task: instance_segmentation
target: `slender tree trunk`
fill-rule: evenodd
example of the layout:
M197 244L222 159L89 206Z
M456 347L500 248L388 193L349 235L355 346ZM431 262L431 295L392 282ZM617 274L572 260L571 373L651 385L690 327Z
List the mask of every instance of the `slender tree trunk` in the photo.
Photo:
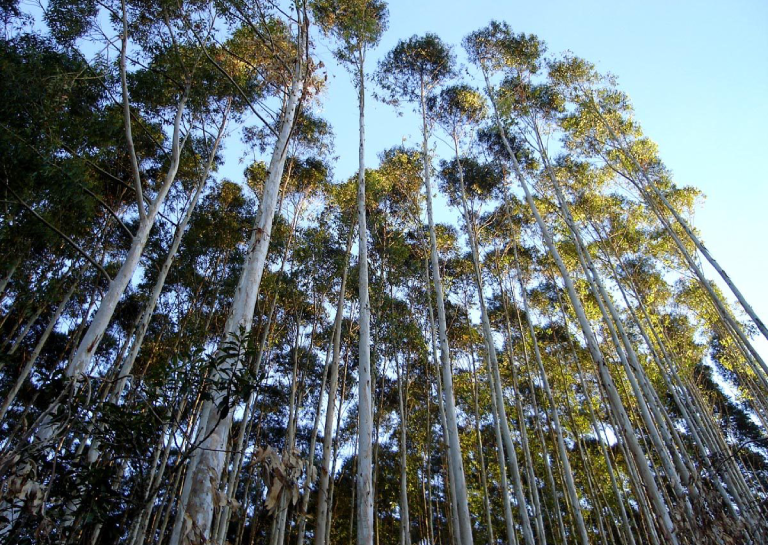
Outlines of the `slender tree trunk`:
M17 255L11 263L7 273L0 281L0 304L5 297L5 292L8 284L10 280L13 276L19 264L21 263L22 259L21 255Z
M339 452L339 447L340 437L336 434L332 448L332 460L330 468L330 482L328 496L327 520L325 524L325 543L330 543L330 537L333 520L333 505L335 486L335 479L332 478L336 471ZM343 403L346 396L347 377L349 369L349 347L347 347L344 360L345 361L343 378L341 380L342 387L340 397L340 406L337 413L335 429L340 429L342 413ZM351 513L354 513L354 499L351 504ZM357 487L352 487L353 499ZM350 540L353 535L350 528ZM356 444L355 449L358 449Z
M551 409L550 415L556 436L559 454L563 465L563 473L565 478L566 488L570 500L572 511L582 545L589 545L590 542L581 510L581 503L576 488L571 467L568 456L556 403L544 368L534 328L531 317L525 285L522 278L518 275L524 312L528 325L540 379ZM521 271L515 243L514 248L514 257L518 271Z
M185 231L204 188L215 159L216 154L225 130L231 101L229 101L222 119L216 138L210 151L209 158L198 184L181 220L177 225L174 233L174 237L168 251L166 258L161 267L157 278L136 330L129 355L123 363L119 373L119 377L112 394L111 401L116 402L124 388L140 350L149 324L165 284L166 279L181 243Z
M7 353L9 356L14 354L29 331L45 309L47 305L43 304L40 304L30 318L26 322L20 333L17 336L12 343Z
M483 502L486 515L486 519L488 538L488 545L494 545L495 540L494 537L492 513L487 480L487 475L480 421L481 420L478 396L478 391L479 387L475 363L474 351L471 353L472 373L472 386L475 417L475 428L480 466L481 483L483 490Z
M431 381L429 356L425 360L425 372L427 388L426 395L426 410L425 437L423 457L425 469L423 471L422 476L426 473L426 480L422 477L422 486L425 492L426 507L425 512L427 519L427 541L428 545L435 545L435 540L434 523L432 501L432 485L431 462L430 456L432 443L431 393ZM428 288L428 281L425 286Z
M239 430L234 455L232 469L226 482L221 484L226 486L220 491L226 495L227 501L222 507L214 521L212 537L215 543L222 543L226 540L226 536L232 511L230 506L236 493L242 463L244 458L245 442L250 426L250 419L259 393L255 388L249 395L243 416L243 424ZM267 346L274 324L273 320L277 304L277 293L272 298L255 359L252 370L252 376L258 376L267 351ZM282 275L289 260L289 255L296 230L302 211L304 200L307 194L303 194L295 207L289 233L281 259L278 275ZM283 186L283 191L277 213L282 208L284 193L290 178L290 168Z
M450 355L447 337L447 327L443 289L440 273L432 203L432 188L430 178L428 139L429 133L427 125L426 100L425 91L422 85L421 100L423 140L422 149L424 165L424 180L431 252L432 274L435 291L438 320L438 336L440 343L440 349L446 418L449 450L449 470L455 486L456 495L453 502L457 505L460 541L461 545L473 545L472 523L468 507L468 500L459 438Z
M536 396L532 394L531 401L534 411L535 426L543 451L543 457L547 478L547 482L552 492L558 524L559 531L564 543L566 542L566 535L555 484L546 450L543 432L541 428L543 420L540 416L536 400ZM513 362L513 344L512 329L509 316L510 312L509 307L509 300L503 284L501 276L497 271L497 279L499 287L504 314L509 361ZM523 327L519 311L516 306L517 321L520 333L524 338ZM531 392L535 391L530 369L527 374ZM523 342L523 348L526 365L528 365L528 353L526 344ZM519 391L516 378L517 374L513 366L512 368L515 381L515 390ZM521 406L518 402L518 412L522 412ZM516 240L511 243L516 244Z
M359 154L357 202L358 221L359 291L360 308L359 313L360 328L359 333L358 405L359 410L357 484L357 545L372 545L374 521L373 510L372 455L372 380L370 356L370 328L371 312L369 299L366 206L365 173L365 116L364 57L361 52L359 62L358 87L359 109Z
M520 185L524 191L526 200L540 230L550 255L558 268L563 279L573 308L585 338L589 352L598 368L599 374L611 407L617 419L628 447L637 464L638 470L658 516L661 520L659 525L667 541L673 545L678 545L675 529L660 491L649 468L647 460L641 448L602 353L597 343L596 338L574 286L570 275L555 245L550 231L541 216L531 194L527 183L507 138L497 110L494 97L487 74L484 69L486 86L494 111L496 124Z
M443 434L444 447L443 451L447 462L449 445L449 438L445 410L445 403L443 395L444 391L442 379L440 360L437 337L437 329L435 323L431 295L431 286L429 270L429 257L426 257L424 270L425 288L427 294L429 323L432 353L436 370L437 386L438 412ZM455 484L453 478L449 475L448 481L450 496L451 528L456 528L459 526L458 517L458 510L455 500ZM454 545L460 545L459 536L454 534Z
M75 292L84 269L81 269L81 272L72 284L65 296L56 309L47 326L37 343L7 396L0 410L0 420L1 422L30 373L49 337L71 298Z
M323 435L323 454L321 463L317 496L317 512L315 522L314 545L325 545L326 524L328 519L329 504L328 488L331 475L331 450L333 439L333 426L335 415L335 405L338 386L341 339L344 304L350 257L353 239L354 223L349 228L347 239L344 264L339 294L337 301L333 332L332 349L328 395ZM301 531L298 539L303 540Z
M406 400L405 399L407 388L404 384L407 380L403 375L406 377L408 372L407 367L401 372L400 366L397 360L397 351L395 354L395 365L397 377L400 424L400 507L401 541L401 545L411 545L410 524L407 484L407 448L406 433L407 423Z
M293 452L295 444L295 433L298 417L299 403L297 397L299 386L298 351L299 351L301 334L301 323L300 318L297 314L296 319L296 330L293 349L293 369L291 381L291 390L289 400L289 413L286 438L283 449L283 459L286 459ZM286 486L282 491L279 502L278 508L275 514L275 523L272 528L272 532L270 538L270 545L283 545L285 537L285 529L289 504L289 490Z
M181 151L181 123L189 92L187 87L177 107L174 123L171 163L161 186L146 215L146 219L140 222L138 230L134 237L126 258L118 273L112 281L108 290L101 302L99 308L66 370L66 376L75 380L85 372L108 326L117 305L132 277L139 263L155 220L175 178L179 167Z
M670 452L666 445L672 445L673 441L665 427L665 419L655 402L653 394L644 381L644 371L639 362L633 346L624 329L621 318L613 305L612 300L605 288L571 213L568 203L550 163L539 131L537 121L533 118L532 123L538 150L556 194L557 199L568 227L574 237L578 257L601 312L637 401L643 421L650 434L651 441L678 498L681 502L692 528L697 528L688 495L696 490L683 489L689 482L688 472L674 448Z
M500 487L502 494L504 513L508 544L511 545L517 545L517 538L512 511L511 503L509 495L509 487L507 477L507 467L501 421L494 381L492 377L493 372L490 368L490 363L487 372L487 377L489 384L493 421L497 448L496 448L500 477Z

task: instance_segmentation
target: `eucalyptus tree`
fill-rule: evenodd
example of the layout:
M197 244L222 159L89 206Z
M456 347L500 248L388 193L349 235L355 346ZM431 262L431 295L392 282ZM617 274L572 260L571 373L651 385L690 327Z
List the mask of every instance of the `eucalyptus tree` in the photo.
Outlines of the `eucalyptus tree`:
M221 121L208 153L208 160L203 167L183 214L176 226L172 240L166 256L135 331L130 351L121 365L118 375L118 379L110 395L111 401L116 401L120 396L130 374L148 328L151 318L164 287L166 279L177 253L186 229L214 166L215 161L219 147L224 135L230 104L227 103L221 117Z
M358 357L359 361L358 375L359 445L357 470L358 504L357 527L357 544L368 545L373 543L372 427L372 393L370 347L370 329L371 313L368 290L368 265L366 209L365 128L365 61L368 50L377 44L386 28L388 15L386 3L379 0L316 0L312 3L316 19L323 30L337 40L339 46L333 51L337 60L349 70L358 93L359 125L358 181L357 202L359 300L359 319L360 323ZM318 522L322 532L316 532L316 543L323 544L325 519L319 517Z
M51 209L40 201L33 204L6 184L9 194L15 194L20 205L80 255L96 267L104 278L95 284L102 297L92 296L73 340L80 345L68 358L62 353L60 360L68 360L64 376L78 381L87 368L140 261L151 232L171 190L184 155L182 145L189 133L184 134L183 122L192 120L186 109L192 86L199 84L195 70L200 56L187 29L190 20L206 29L207 4L198 4L171 14L160 9L144 21L145 27L138 29L126 3L104 4L103 9L112 14L113 29L92 29L91 38L103 30L104 54L88 60L78 47L77 39L106 19L94 3L79 7L53 1L45 15L52 37L66 54L49 52L46 59L52 74L56 74L56 57L73 59L78 66L70 66L72 81L50 79L58 88L58 98L50 103L51 112L61 112L59 122L68 123L81 116L85 121L78 130L66 131L50 126L50 136L40 129L32 142L22 132L10 133L42 160L43 173L52 169L64 176L58 186L73 195L82 192L81 202L87 206L71 205L66 198L55 200L69 210L51 222L47 217ZM40 418L33 407L40 439L59 431L56 419L62 398L45 396L40 401L49 405ZM94 219L86 229L96 240L109 241L97 250L101 256L94 260L88 239L71 235L84 227L89 219ZM22 123L27 112L46 113L35 100L13 115ZM39 344L35 354L21 370L15 389L20 386L43 346ZM59 305L40 341L45 342L65 306ZM41 471L41 481L56 478L56 463ZM17 446L24 453L39 448L24 441L17 444L9 440L6 447ZM124 250L125 259L109 264L110 273L98 262L118 258ZM120 179L130 171L135 176L133 188ZM167 78L147 78L146 73L167 74ZM114 30L119 34L116 40L106 36ZM60 220L69 224L63 230L56 225ZM131 131L134 123L140 127L135 137ZM141 96L151 86L156 93ZM80 79L90 82L84 87L76 81ZM72 221L79 210L82 214L78 221ZM55 382L48 380L44 386L49 389ZM117 57L117 67L107 61ZM99 308L91 320L92 307ZM104 209L104 218L94 211ZM5 401L13 402L14 391ZM53 90L42 85L41 92ZM115 252L114 240L120 241ZM89 107L87 100L97 101ZM51 156L47 151L58 148ZM65 114L68 107L74 115ZM28 171L34 175L40 168ZM128 209L130 201L136 208Z
M552 63L550 74L552 81L576 106L572 114L562 118L569 145L590 157L599 157L607 167L630 183L647 207L659 220L676 247L686 267L694 274L723 323L728 333L753 369L763 387L768 387L765 377L768 369L764 360L749 339L744 327L735 318L720 294L716 292L695 259L696 251L700 252L725 282L756 327L764 336L768 335L768 330L740 292L675 206L674 201L676 189L658 156L654 144L643 135L638 123L631 118L632 110L628 98L615 88L614 80L599 75L590 63L571 56Z
M655 455L659 458L689 525L696 533L698 526L697 521L703 516L716 517L711 511L707 514L701 481L691 479L692 466L688 456L680 454L672 445L680 445L680 438L674 427L667 423L670 419L665 407L661 404L644 368L640 363L639 352L630 340L622 317L619 313L608 291L585 240L585 235L575 221L563 187L548 156L540 131L540 123L550 119L551 111L546 105L536 104L535 91L527 94L530 98L521 114L527 121L534 138L534 145L543 160L547 177L551 183L569 229L573 234L578 258L590 284L598 304L603 303L600 309L625 369L626 375L632 387L642 419L649 434ZM730 320L728 310L723 307L711 286L709 292L721 317L738 334L739 326ZM743 516L753 534L759 532L753 515L747 507ZM666 228L666 232L680 249L679 240L661 215L655 214ZM744 355L748 362L755 351L748 347ZM644 198L644 202L651 211L655 205ZM699 274L699 279L709 288L708 283ZM752 367L760 376L760 368ZM736 335L744 342L743 335ZM692 260L685 258L690 266ZM628 324L638 321L633 318ZM622 290L620 281L617 289Z
M505 53L508 65L507 78L499 90L510 98L500 102L502 115L512 115L521 121L521 134L532 137L531 146L541 158L546 176L553 189L569 233L572 237L577 257L608 330L611 334L615 348L623 364L644 422L654 445L654 453L660 457L666 475L675 486L675 494L684 505L691 524L693 519L687 494L697 495L696 489L682 489L689 484L689 472L682 460L673 449L670 453L667 446L672 443L661 410L654 401L654 392L650 391L635 348L628 338L625 328L591 256L580 227L575 222L560 181L555 174L542 134L542 124L546 124L557 110L562 108L556 93L545 85L537 85L531 80L538 68L537 50L543 49L531 41L532 46L515 48L513 43ZM534 337L534 349L538 357L538 351ZM522 301L527 305L524 292Z
M573 202L574 215L589 217L589 224L597 239L591 245L598 248L599 263L604 264L606 277L611 278L624 303L627 314L627 328L634 326L647 348L657 371L650 366L637 376L642 379L644 373L659 393L666 392L671 400L665 404L663 395L655 411L666 412L665 418L671 421L666 431L661 420L659 430L672 435L693 479L690 485L695 509L715 523L713 527L726 534L734 533L737 527L718 514L715 499L718 495L724 501L733 520L748 520L760 517L747 506L751 503L749 488L738 484L750 471L746 468L723 471L730 461L716 469L710 465L710 455L705 454L703 432L718 417L707 410L700 412L694 402L683 400L689 396L698 397L707 387L707 380L697 385L686 384L684 380L709 357L715 366L727 366L726 376L743 376L748 379L741 384L749 383L749 373L745 373L742 356L733 345L723 350L717 346L727 345L729 336L717 314L708 303L706 294L692 278L670 287L662 276L675 274L678 261L677 250L666 235L665 228L643 204L624 197L620 208L606 206L612 199L584 192L583 197ZM580 162L562 162L558 169L570 172L574 184L581 185L583 175L595 180L595 173L605 170ZM687 316L664 308L674 297L676 309L686 309ZM671 423L676 420L682 423L686 433L678 433ZM709 474L698 477L701 467L707 467ZM736 494L732 497L727 494L723 482ZM739 456L732 451L726 458L734 461ZM723 447L710 444L712 453ZM684 201L677 198L676 207L683 207ZM727 341L722 344L717 340L722 334ZM737 516L734 501L742 512ZM614 237L619 233L625 233L620 239ZM647 402L654 409L653 398ZM657 243L664 240L668 243L664 246Z
M307 93L312 71L308 34L309 22L305 4L298 2L292 19L284 22L281 50L274 53L282 55L286 66L282 78L280 115L274 131L277 135L254 225L248 244L248 252L224 329L224 341L232 341L250 330L255 304L264 270L276 204L290 137L302 97ZM214 389L211 399L204 403L199 420L198 447L190 459L171 538L171 545L210 538L215 493L218 488L225 460L225 449L228 442L232 418L225 390ZM214 378L223 378L239 371L242 365L239 354L228 357L224 357L215 370ZM255 6L256 11L260 11L263 6ZM258 21L259 13L252 17Z
M173 505L183 471L183 463L191 451L188 438L199 408L199 381L192 378L196 372L204 376L208 368L200 359L200 346L205 346L219 338L223 325L222 311L230 303L243 261L242 234L252 223L254 205L240 186L232 182L224 181L210 185L193 214L173 267L168 275L164 297L160 298L148 329L145 343L137 358L131 386L124 394L122 401L125 411L144 403L139 392L156 390L164 393L160 399L170 410L171 417L162 424L164 444L159 459L147 472L150 486L135 485L135 496L145 499L143 506L134 510L128 521L130 525L128 543L142 543L146 534L154 535L169 508ZM161 253L156 260L161 265L167 256ZM104 444L104 449L112 450L112 445Z
M601 139L608 148L606 154L638 190L649 208L658 214L671 215L686 235L726 284L762 335L768 339L768 329L730 278L718 263L684 218L670 202L665 194L666 176L665 170L655 152L655 147L642 133L638 123L631 118L632 110L628 97L616 89L612 78L600 76L590 62L571 56L567 56L561 60L552 63L550 72L554 80L578 107L574 115L582 118L585 122L579 130L571 133L580 140ZM700 268L691 266L693 271L702 283L706 283ZM689 251L676 239L680 252L686 257Z
M110 277L110 251L124 248L128 232L119 218L131 201L109 176L108 169L121 170L127 163L112 152L115 140L120 137L120 122L114 107L101 108L110 95L101 83L108 75L108 69L95 68L96 78L78 78L77 74L90 71L91 67L75 50L62 51L51 36L22 34L2 41L1 52L4 75L0 90L4 97L0 118L2 189L5 200L0 218L0 248L6 268L2 281L3 318L0 322L8 352L2 360L7 379L18 369L13 388L22 387L27 373L33 371L37 357L26 357L26 349L37 315L52 324L57 314L67 317L66 304L71 300L70 310L74 311L81 290L105 289ZM55 324L38 339L36 354L42 352ZM67 298L69 283L79 278L75 292ZM11 393L5 398L9 406L15 394ZM49 74L43 83L40 74Z
M452 498L458 513L460 544L469 545L473 542L471 517L468 510L466 484L460 447L449 348L448 344L444 292L441 280L433 211L429 143L432 123L429 118L427 104L437 87L452 77L454 70L454 57L450 49L435 34L427 34L422 37L414 36L406 40L401 40L384 58L378 65L377 81L393 104L402 101L414 103L421 115L422 151L424 170L424 183L431 252L432 277L434 282L438 320L439 340L448 437L450 477L454 484L455 494Z
M492 105L496 124L516 177L541 233L548 251L559 270L592 358L598 368L602 384L612 411L618 422L624 440L635 461L638 472L649 495L656 515L660 518L659 527L665 539L674 544L679 543L675 526L670 516L667 504L649 467L647 456L643 451L597 339L596 335L574 286L573 280L555 244L551 229L544 221L535 202L526 177L509 142L498 110L496 94L490 79L493 73L521 64L528 65L534 72L542 44L533 36L515 35L507 24L492 22L489 26L468 36L464 42L471 59L481 69L486 85L486 89Z
M495 22L464 40L488 97L461 83L440 90L454 75L452 51L433 34L403 40L381 60L376 78L390 103L410 102L421 118L421 150L385 149L376 170L365 166L365 64L388 24L383 0L200 1L178 4L152 0L50 1L40 17L13 0L0 3L0 97L0 542L234 543L339 542L378 544L495 541L537 543L761 543L766 537L768 369L751 336L766 329L687 220L699 192L677 186L635 120L627 97L588 63L571 55L547 61L542 41ZM309 10L358 90L358 172L345 184L330 185L329 125L311 113L324 87L310 55ZM437 172L446 201L460 210L465 235L436 221L432 182L433 124L443 126L453 148ZM251 160L242 181L216 180L215 172L237 153L226 139L241 131ZM750 319L741 318L698 263L698 255L715 268ZM356 267L352 262L355 223L359 225ZM48 26L27 34L39 17ZM419 215L425 197L428 230ZM346 291L357 280L357 299Z
M138 266L151 230L176 177L182 156L182 148L188 135L182 135L187 103L193 86L198 84L195 71L203 56L188 26L190 21L203 25L206 32L212 31L209 6L196 6L192 12L164 13L161 8L155 19L138 31L134 20L129 21L129 11L125 1L116 6L106 8L114 14L120 37L119 60L120 91L127 152L130 159L132 181L139 221L136 233L132 233L131 246L122 265L103 297L96 313L66 369L65 376L78 381L88 372L88 366L103 337L118 303ZM142 176L142 163L137 156L133 133L133 106L129 91L129 41L133 35L142 51L149 56L144 63L155 69L169 73L170 89L164 90L159 102L146 105L159 113L162 123L166 112L171 116L170 151L162 150L170 157L159 180L150 180L146 171ZM45 421L37 437L44 439L50 436L56 429ZM144 187L154 187L156 193L145 208ZM61 13L76 8L59 6ZM89 14L91 19L97 17L98 9ZM77 21L85 29L90 22ZM67 13L70 22L75 14ZM140 79L142 69L137 72Z
M218 513L215 522L217 542L224 542L226 538L243 468L247 461L248 439L259 396L271 385L271 380L272 372L265 366L271 366L270 357L274 344L281 334L278 328L281 314L287 314L288 296L278 296L285 284L298 284L296 298L311 297L313 310L309 313L310 329L308 346L302 346L299 333L305 329L303 320L296 319L294 330L294 362L298 368L300 358L307 365L314 356L315 333L323 327L320 308L327 296L328 281L316 279L326 271L317 264L321 259L313 245L319 243L328 244L325 234L319 229L302 227L301 223L314 220L314 208L327 195L329 171L327 156L333 148L332 133L327 123L309 112L304 112L298 118L291 142L278 209L279 218L285 216L272 238L273 254L279 254L279 271L270 275L270 287L261 298L265 303L264 310L257 308L259 339L256 353L249 365L251 374L263 384L253 389L247 399L240 424L226 484L222 484L221 492L226 494L227 502ZM311 373L302 368L300 388L296 388L289 401L296 410L290 411L292 432L283 445L283 458L288 459L297 448L296 443L303 391L307 391ZM288 495L285 491L279 501L281 506L277 513L278 523L272 535L280 541L285 529ZM322 400L320 395L310 440L308 468L312 467L314 459L314 444ZM308 499L308 488L312 480L311 471L307 471L299 523L302 528ZM324 368L322 383L327 374ZM292 387L299 385L292 379Z

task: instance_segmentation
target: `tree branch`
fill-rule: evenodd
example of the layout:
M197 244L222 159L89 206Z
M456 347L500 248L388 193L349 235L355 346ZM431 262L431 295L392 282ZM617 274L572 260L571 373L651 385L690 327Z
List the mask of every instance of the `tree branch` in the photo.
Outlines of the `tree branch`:
M120 65L120 75L122 91L122 97L123 113L125 128L125 132L133 174L136 197L140 220L141 223L145 222L147 218L144 203L139 167L134 145L131 126L131 116L127 84L126 63L126 57L128 34L127 13L126 11L125 0L121 0L122 12L122 22L123 32L121 42Z
M6 188L10 191L21 205L47 226L59 235L79 253L93 265L111 282L112 279L102 266L97 262L84 250L68 236L61 231L49 222L28 205L10 186L6 180L5 184Z

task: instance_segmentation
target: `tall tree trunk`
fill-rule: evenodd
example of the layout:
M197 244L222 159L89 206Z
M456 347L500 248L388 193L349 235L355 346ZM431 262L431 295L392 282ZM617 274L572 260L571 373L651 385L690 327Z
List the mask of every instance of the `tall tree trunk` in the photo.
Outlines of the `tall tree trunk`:
M442 370L442 377L449 450L449 470L455 486L456 495L454 499L458 513L460 545L473 545L472 523L468 507L468 500L459 438L450 355L447 336L447 327L443 289L440 273L432 203L432 188L430 178L427 117L425 91L422 85L421 98L422 126L423 136L422 149L424 165L424 181L431 253L432 275L435 291L438 320L438 333Z
M301 334L301 317L297 315L293 351L293 368L291 380L291 389L289 399L289 410L286 437L283 449L283 460L287 459L293 452L295 444L295 433L298 419L299 403L297 396L299 389L299 381L298 356ZM274 516L275 520L270 537L270 545L283 545L285 537L285 530L289 505L289 487L284 487L281 493L277 510Z
M665 427L665 418L654 401L653 394L643 380L644 371L639 362L635 350L624 329L622 318L618 314L595 266L578 227L573 218L567 201L551 165L539 131L537 121L533 118L532 123L538 151L544 162L545 169L552 184L565 221L574 238L578 258L602 315L633 391L640 413L648 431L656 452L672 485L676 495L682 504L692 529L697 527L688 497L696 489L683 489L689 482L688 471L674 448L670 451L667 446L674 444Z
M286 92L280 116L278 137L270 163L262 197L249 243L244 268L238 283L224 330L224 339L230 340L250 330L268 249L274 214L287 152L288 143L303 90L307 70L304 59L306 49L307 31L305 22L299 22L298 47L291 87ZM224 462L224 451L228 442L232 416L231 410L226 416L222 415L216 405L222 398L222 392L213 392L213 399L206 402L201 412L199 436L201 440L189 462L189 477L184 485L171 538L170 545L194 543L196 533L206 541L210 536L213 507L213 496L218 487ZM220 377L239 368L241 361L225 360L216 372ZM188 528L182 531L186 519Z
M487 73L483 66L486 87L493 107L497 127L519 183L525 194L526 200L544 239L545 244L563 279L573 308L585 338L589 352L598 368L600 378L612 410L617 418L623 436L631 453L637 464L637 468L652 502L657 515L660 519L660 527L666 540L673 545L678 545L678 540L675 534L675 528L664 500L651 472L646 458L640 446L609 369L597 342L593 329L587 318L584 308L576 292L570 275L554 243L550 230L541 216L513 151L508 141L496 107L496 103Z
M198 184L181 220L177 225L174 233L174 237L170 246L165 260L162 265L136 330L129 354L123 363L119 373L119 377L112 394L111 401L116 402L124 388L142 345L144 337L161 294L167 277L179 248L185 231L204 188L215 159L216 154L225 130L231 102L230 100L222 117L218 132L209 154L209 159L199 180Z
M358 223L359 297L360 306L359 313L359 329L358 409L359 413L358 434L357 494L357 545L372 545L374 521L373 508L372 455L372 378L370 356L370 327L371 313L368 284L368 266L365 173L365 117L364 56L360 54L358 81L359 85L359 150L357 203Z
M246 401L242 422L245 424L240 427L236 441L232 469L226 482L222 484L221 494L226 494L226 504L222 506L214 520L212 538L215 543L223 543L226 539L226 534L232 512L231 505L237 490L237 486L244 457L245 443L250 427L250 420L258 395L258 390L253 389ZM274 324L273 318L276 310L278 297L276 292L272 298L254 362L251 372L253 376L259 376L262 364L268 351L267 346ZM278 276L282 275L289 260L289 256L297 227L307 193L303 193L295 206L289 232L281 258ZM285 192L290 180L291 170L289 166L278 206L278 214L282 208Z
M400 366L397 360L397 351L395 351L395 366L396 370L400 421L400 508L401 542L402 545L411 545L410 524L407 484L407 443L406 439L407 417L406 397L407 387L403 384L408 380L402 376L407 377L408 372L407 367L401 371Z
M486 466L482 436L480 424L481 416L479 405L478 392L479 386L476 369L474 352L471 353L472 373L472 390L473 394L475 429L480 467L481 483L483 490L483 501L486 517L488 545L494 545L495 541L494 537L492 513L488 487Z
M431 343L431 350L436 371L437 385L438 413L443 435L444 449L442 449L447 462L449 445L449 437L445 411L444 390L443 386L439 352L438 346L437 333L432 305L431 292L432 291L429 270L429 257L426 256L424 270L425 286L425 290L427 294L429 327ZM450 496L451 528L456 528L459 526L458 515L458 510L455 500L455 484L453 479L449 474L448 479ZM454 534L453 545L460 545L459 536Z
M126 258L118 273L113 279L99 306L98 310L81 341L75 354L68 366L65 373L68 378L77 379L84 373L104 334L118 303L130 281L138 265L156 218L174 181L179 167L181 152L181 122L190 89L187 87L176 109L172 140L171 162L162 184L147 212L146 219L140 222L138 230L134 237Z
M11 344L11 345L7 353L9 356L14 354L29 331L45 309L47 304L40 304L30 318L26 321L24 326Z
M330 467L330 482L328 496L327 520L325 524L325 543L330 543L330 537L333 520L333 503L335 487L335 479L332 478L336 471L338 458L340 453L339 449L340 435L334 435L334 441L332 447L332 461ZM340 429L343 410L342 409L345 398L347 394L347 379L349 368L350 347L346 348L344 360L344 373L341 379L340 407L337 412L335 429ZM357 487L352 486L353 499ZM351 504L353 513L355 501L353 500ZM350 334L351 336L352 323L350 323ZM350 541L352 537L352 533L350 528ZM356 467L353 472L356 474ZM357 446L355 442L355 450Z

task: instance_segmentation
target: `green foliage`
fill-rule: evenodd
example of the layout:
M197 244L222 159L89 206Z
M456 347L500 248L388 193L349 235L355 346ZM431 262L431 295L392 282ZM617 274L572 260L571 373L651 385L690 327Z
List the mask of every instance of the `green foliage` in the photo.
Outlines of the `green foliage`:
M436 34L428 33L421 37L415 35L406 40L402 40L379 62L375 78L377 83L384 90L384 98L389 102L396 105L401 101L414 102L424 101L433 89L455 75L455 57L450 48Z
M316 21L325 34L332 36L338 43L338 47L334 51L335 57L342 63L350 66L356 81L359 85L359 77L366 50L377 45L388 26L388 15L387 4L382 0L312 0L311 5L313 14Z
M48 4L45 14L45 20L49 27L54 38L60 43L66 46L71 46L78 39L82 37L91 29L99 7L96 0L86 0L75 2L70 2L66 0L51 0Z
M534 74L540 69L541 58L547 48L535 35L522 33L515 34L507 22L492 21L487 27L471 33L462 41L471 62L482 66L492 72L504 70L512 70Z
M466 193L467 199L471 201L489 199L503 181L503 176L498 167L491 163L482 163L475 157L463 157L449 161L441 160L438 173L441 184L440 188L448 196L450 204L454 206L460 205L462 190Z
M460 134L466 126L476 125L484 119L487 114L487 108L483 96L469 85L459 84L446 87L436 96L432 96L428 101L428 106L430 113L446 130L451 136Z

